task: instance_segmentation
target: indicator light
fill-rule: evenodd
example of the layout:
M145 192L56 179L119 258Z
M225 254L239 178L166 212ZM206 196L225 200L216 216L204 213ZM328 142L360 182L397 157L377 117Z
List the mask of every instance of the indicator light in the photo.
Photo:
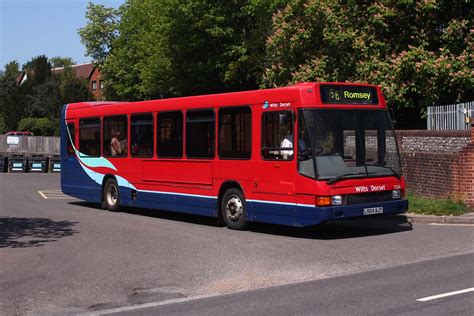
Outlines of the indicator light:
M329 196L316 196L315 202L316 206L330 206L331 204L331 197Z

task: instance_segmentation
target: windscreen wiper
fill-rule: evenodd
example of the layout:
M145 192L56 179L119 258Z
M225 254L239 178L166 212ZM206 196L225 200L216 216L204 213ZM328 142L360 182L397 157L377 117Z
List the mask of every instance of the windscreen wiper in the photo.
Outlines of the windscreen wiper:
M339 175L333 178L328 180L327 183L328 184L333 184L343 179L344 178L357 178L357 176L358 176L363 175L361 176L365 176L368 174L361 172L357 172L353 173L348 173ZM351 176L356 176L356 177L349 177Z
M400 178L401 175L392 168L394 167L379 165L380 164L376 164L375 166L380 167L387 169L388 169L393 172L394 175L398 178Z

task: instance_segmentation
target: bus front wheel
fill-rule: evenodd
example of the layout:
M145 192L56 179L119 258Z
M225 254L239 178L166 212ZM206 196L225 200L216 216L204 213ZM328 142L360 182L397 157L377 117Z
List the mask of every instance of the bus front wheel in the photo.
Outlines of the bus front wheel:
M115 179L111 178L106 181L104 188L103 195L103 204L107 210L115 212L120 210L119 188Z
M237 189L231 188L225 192L222 201L221 209L222 217L225 223L230 229L243 230L247 225L247 216L246 205L245 200L241 191Z

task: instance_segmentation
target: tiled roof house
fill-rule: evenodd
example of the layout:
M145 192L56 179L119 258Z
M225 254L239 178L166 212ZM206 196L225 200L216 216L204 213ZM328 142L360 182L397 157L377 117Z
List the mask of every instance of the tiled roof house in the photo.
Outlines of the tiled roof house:
M85 64L81 64L70 66L75 72L77 77L83 79L87 79L89 83L89 88L92 94L96 100L102 100L103 95L102 94L103 87L103 83L101 79L100 71L98 67L91 63L87 63ZM64 71L64 67L52 68L52 72L58 74L62 73Z
M103 81L101 80L101 76L99 68L92 63L86 63L82 64L74 65L70 67L76 74L77 78L85 79L88 80L89 88L93 96L97 100L102 100L103 96L102 92L103 88ZM17 84L20 85L24 83L24 81L28 79L28 71L23 71L17 78ZM64 67L55 67L57 68L52 68L52 72L56 74L60 74L64 71Z

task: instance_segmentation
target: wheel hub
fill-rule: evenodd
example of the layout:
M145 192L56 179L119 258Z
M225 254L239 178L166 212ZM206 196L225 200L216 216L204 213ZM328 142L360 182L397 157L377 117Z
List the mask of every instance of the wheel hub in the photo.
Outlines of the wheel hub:
M109 205L113 206L116 204L117 200L117 189L114 185L110 185L108 188L107 193L107 201Z
M243 204L241 200L238 196L232 195L228 200L226 204L226 214L229 219L233 221L238 221L241 217L243 213Z

